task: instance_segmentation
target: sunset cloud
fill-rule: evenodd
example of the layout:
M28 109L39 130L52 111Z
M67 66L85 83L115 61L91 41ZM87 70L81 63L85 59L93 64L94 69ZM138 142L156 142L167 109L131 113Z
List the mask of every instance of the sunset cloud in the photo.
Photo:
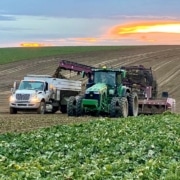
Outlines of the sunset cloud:
M176 33L180 34L180 22L151 22L147 23L136 23L121 25L114 27L110 30L112 35L124 35L138 33L154 33L158 32L165 33Z
M20 46L23 47L39 47L50 46L50 44L39 43L35 42L30 43L26 42L27 43L21 43Z
M180 22L140 22L138 23L132 23L120 25L115 26L109 30L108 36L113 39L120 39L129 38L133 39L137 41L142 41L152 43L167 43L176 44L180 43Z

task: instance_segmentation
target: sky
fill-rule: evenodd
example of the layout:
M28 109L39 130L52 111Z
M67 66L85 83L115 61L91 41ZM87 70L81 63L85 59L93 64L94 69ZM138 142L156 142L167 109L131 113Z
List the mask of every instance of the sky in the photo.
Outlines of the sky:
M44 46L85 46L108 45L167 45L171 44L180 45L180 0L0 0L0 47L27 47L31 46L35 47Z

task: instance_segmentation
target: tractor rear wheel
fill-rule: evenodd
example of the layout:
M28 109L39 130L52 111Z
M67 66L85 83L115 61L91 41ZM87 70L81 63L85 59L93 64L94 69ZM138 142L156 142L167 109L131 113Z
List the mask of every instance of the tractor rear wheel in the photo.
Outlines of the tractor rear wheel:
M69 98L67 102L67 112L68 116L75 116L76 114L76 98L73 96L69 97Z
M76 116L80 116L83 115L82 101L84 97L85 96L80 95L82 96L77 96L76 103Z
M132 94L131 92L128 98L128 111L129 111L128 115L131 116L136 116L134 117L138 116L138 96L136 92L132 92Z
M121 97L120 100L120 108L121 106L120 111L120 116L126 118L128 115L128 101L126 97Z

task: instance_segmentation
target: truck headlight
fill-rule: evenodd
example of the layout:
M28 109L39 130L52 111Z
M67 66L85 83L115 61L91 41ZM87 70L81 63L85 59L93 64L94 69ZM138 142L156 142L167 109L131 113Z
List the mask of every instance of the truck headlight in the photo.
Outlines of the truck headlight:
M16 101L16 99L14 95L11 95L9 99L10 102L12 103Z
M32 99L31 97L31 102L35 103L40 101L39 100L37 97L33 97Z
M34 103L37 102L39 102L39 98L38 98L37 94L32 94L30 101Z

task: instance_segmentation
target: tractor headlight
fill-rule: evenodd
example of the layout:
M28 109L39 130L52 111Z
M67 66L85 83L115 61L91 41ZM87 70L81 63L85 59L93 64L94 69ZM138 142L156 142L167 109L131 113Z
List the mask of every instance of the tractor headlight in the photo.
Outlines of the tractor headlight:
M91 92L87 91L86 90L85 94L89 94Z
M115 91L114 89L110 89L109 92L110 95L114 95Z
M100 92L99 91L95 91L92 93L96 94L100 94Z

